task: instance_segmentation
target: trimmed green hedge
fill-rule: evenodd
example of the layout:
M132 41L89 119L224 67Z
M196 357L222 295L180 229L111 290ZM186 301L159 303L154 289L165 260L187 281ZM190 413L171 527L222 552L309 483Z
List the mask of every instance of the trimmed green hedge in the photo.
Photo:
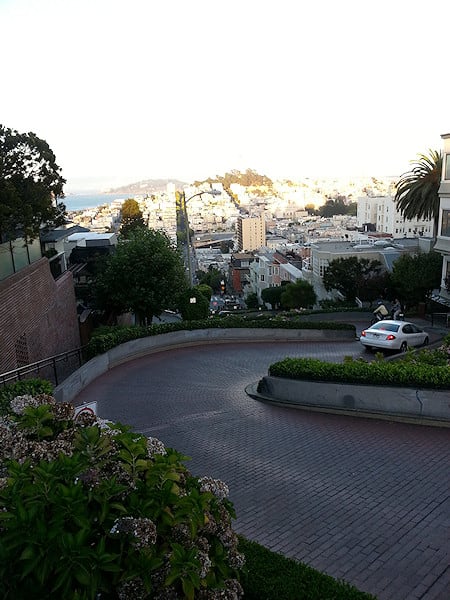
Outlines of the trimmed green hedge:
M135 326L127 327L113 327L107 334L104 327L100 334L96 334L89 342L85 351L85 355L88 360L97 355L104 353L118 345L135 339L183 330L192 331L192 330L218 328L223 329L235 328L282 329L307 329L348 330L356 332L355 327L351 324L336 322L314 322L295 320L286 320L276 317L272 318L266 317L253 319L231 315L224 318L216 318L193 321L183 321L172 323L155 324L144 327Z
M336 580L306 565L273 552L254 542L249 541L240 536L238 550L246 555L246 564L240 580L244 590L244 599L249 600L375 600L375 596L360 591L346 582Z
M380 385L404 387L420 387L432 389L450 389L450 366L436 366L418 361L400 361L394 362L380 361L368 362L361 360L347 360L343 363L332 363L324 362L318 359L302 358L288 358L273 364L269 367L269 375L289 379L374 385Z

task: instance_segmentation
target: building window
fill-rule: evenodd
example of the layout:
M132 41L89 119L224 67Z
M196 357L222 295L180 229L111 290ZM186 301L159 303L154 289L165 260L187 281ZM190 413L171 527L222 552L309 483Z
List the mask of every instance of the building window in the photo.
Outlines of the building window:
M260 281L263 282L264 282L265 279L263 274L261 274L260 277Z
M450 237L450 210L443 210L442 219L442 223L441 230L440 234L441 236Z

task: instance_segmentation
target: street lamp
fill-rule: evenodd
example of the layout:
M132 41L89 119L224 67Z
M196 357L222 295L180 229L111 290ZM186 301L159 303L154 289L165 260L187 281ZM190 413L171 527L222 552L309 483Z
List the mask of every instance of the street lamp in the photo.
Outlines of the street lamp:
M193 285L193 278L190 249L191 251L191 244L189 228L189 224L186 205L191 200L196 197L202 196L204 194L208 194L214 196L222 194L219 190L211 189L213 190L205 190L197 193L193 195L186 199L184 190L181 194L182 206L184 218L185 229L186 237L187 259L187 267L190 287Z

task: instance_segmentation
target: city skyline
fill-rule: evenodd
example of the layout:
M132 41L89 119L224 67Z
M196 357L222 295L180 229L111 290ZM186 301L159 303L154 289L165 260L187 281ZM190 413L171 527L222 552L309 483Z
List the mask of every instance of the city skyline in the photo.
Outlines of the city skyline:
M146 179L179 179L187 182L249 168L273 178L384 176L399 177L419 154L441 149L441 135L450 131L450 118L443 98L449 86L439 60L445 56L446 24L450 15L450 7L444 0L435 0L428 11L415 11L406 0L390 3L384 0L369 8L356 0L325 0L306 6L286 1L277 2L232 0L224 7L202 0L187 4L179 0L165 3L134 0L126 4L115 0L40 0L0 0L0 16L5 47L9 49L3 76L6 91L0 100L0 122L21 132L32 131L49 143L66 179L65 192L111 188Z

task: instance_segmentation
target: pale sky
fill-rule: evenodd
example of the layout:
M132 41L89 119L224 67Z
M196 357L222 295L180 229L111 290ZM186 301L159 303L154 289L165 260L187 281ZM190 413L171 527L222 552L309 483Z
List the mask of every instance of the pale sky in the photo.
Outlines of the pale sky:
M32 131L49 143L67 180L66 191L123 184L149 178L176 178L189 182L233 170L251 168L272 178L319 176L397 176L408 170L419 153L442 148L441 134L450 132L450 78L447 71L450 18L450 0L379 0L370 3L363 0L226 0L0 0L1 64L0 123L20 132Z

